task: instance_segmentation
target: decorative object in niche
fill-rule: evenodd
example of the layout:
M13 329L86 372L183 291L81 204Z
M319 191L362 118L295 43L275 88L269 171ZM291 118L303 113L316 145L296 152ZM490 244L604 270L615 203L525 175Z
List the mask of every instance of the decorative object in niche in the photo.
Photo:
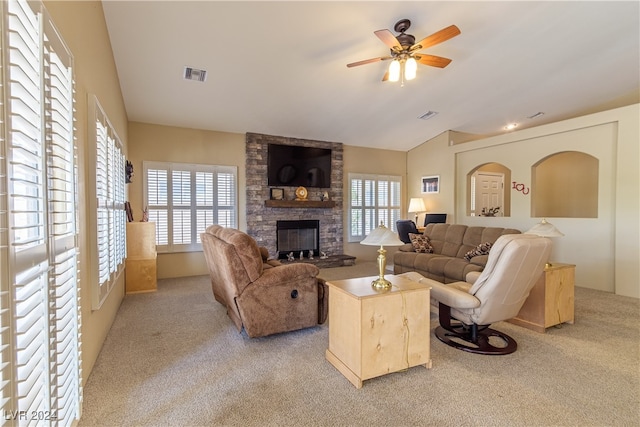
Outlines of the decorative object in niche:
M439 175L437 176L426 176L421 178L421 192L424 194L439 193Z
M149 220L149 214L148 207L144 207L146 208L143 210L142 218L140 222L148 222Z
M492 207L490 208L482 208L482 210L480 216L491 217L496 217L500 210L500 207Z
M127 201L126 203L125 201L125 210L128 222L133 222L133 215L132 210L130 204L131 203Z
M125 182L127 184L132 182L132 178L134 175L134 170L133 166L131 162L127 160L126 162L125 173L126 171Z

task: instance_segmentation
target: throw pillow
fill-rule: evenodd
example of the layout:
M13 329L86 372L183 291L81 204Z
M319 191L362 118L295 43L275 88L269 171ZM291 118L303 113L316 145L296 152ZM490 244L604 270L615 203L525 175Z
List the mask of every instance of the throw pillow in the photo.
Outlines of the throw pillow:
M478 245L476 248L469 251L465 254L464 258L468 261L469 261L474 257L480 255L488 255L493 243L488 242L485 242Z
M424 253L433 253L433 248L430 244L430 240L429 237L422 234L409 233L409 237L412 245L413 245L415 252Z

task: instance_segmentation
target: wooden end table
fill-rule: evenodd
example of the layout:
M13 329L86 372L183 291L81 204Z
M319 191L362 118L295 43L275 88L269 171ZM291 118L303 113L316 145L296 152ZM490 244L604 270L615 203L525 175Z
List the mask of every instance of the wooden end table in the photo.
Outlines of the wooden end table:
M329 293L329 346L326 352L326 359L357 388L361 388L364 380L421 365L430 370L432 363L430 357L430 287L398 276L388 275L384 277L394 285L390 290L382 292L372 288L371 282L378 277L360 278L327 282Z
M540 278L533 288L517 316L509 320L509 322L538 332L545 333L547 328L563 323L574 324L574 295L575 265L569 264L554 263L546 267Z

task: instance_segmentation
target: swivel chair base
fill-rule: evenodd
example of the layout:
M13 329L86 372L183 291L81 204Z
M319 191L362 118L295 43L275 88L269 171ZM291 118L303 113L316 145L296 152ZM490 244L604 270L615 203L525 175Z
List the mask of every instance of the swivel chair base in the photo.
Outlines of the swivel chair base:
M513 338L506 334L488 327L490 325L480 326L476 324L467 325L457 321L455 325L451 323L450 307L440 303L439 311L440 325L435 330L436 337L444 343L457 349L472 353L488 355L504 355L514 353L517 349L517 343ZM503 343L503 346L494 345L489 342L492 336Z

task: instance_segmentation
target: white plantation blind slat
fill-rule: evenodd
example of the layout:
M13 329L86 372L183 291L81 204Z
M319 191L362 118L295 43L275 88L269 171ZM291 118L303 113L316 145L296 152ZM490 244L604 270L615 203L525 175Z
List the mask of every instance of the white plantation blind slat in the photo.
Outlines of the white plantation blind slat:
M227 227L237 227L237 168L226 166L186 164L156 162L143 162L144 175L145 203L149 210L149 220L156 223L157 252L167 252L201 250L199 235L210 225L217 224Z

